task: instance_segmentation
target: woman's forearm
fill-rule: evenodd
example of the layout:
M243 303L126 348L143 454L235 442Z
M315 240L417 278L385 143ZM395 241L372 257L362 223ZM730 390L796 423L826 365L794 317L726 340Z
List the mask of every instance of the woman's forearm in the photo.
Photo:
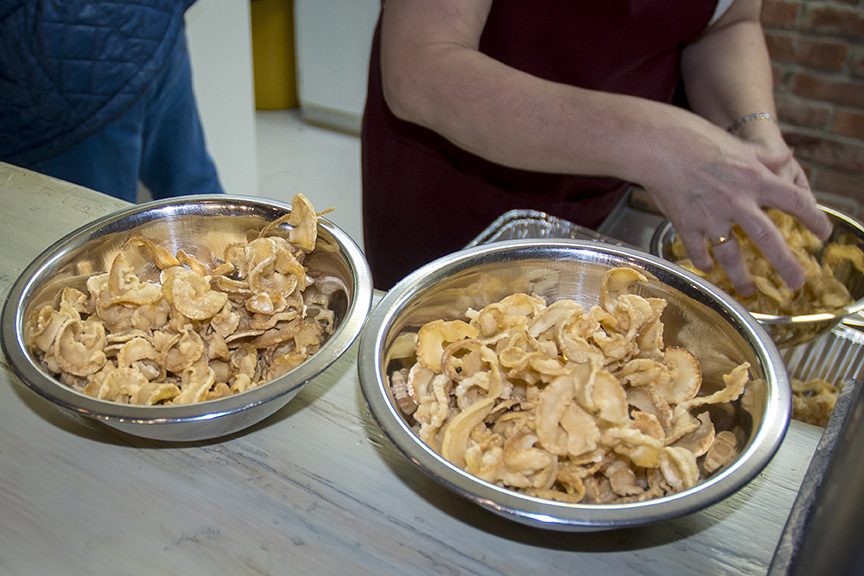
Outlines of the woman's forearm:
M698 41L687 47L682 56L682 73L690 105L695 112L721 127L728 128L740 119L755 114L766 113L776 117L771 66L760 21L761 5L760 0L735 0L728 12ZM735 129L735 134L746 139L774 147L785 146L778 126L763 118Z
M612 176L638 182L661 165L673 164L686 146L691 150L704 146L702 154L713 154L716 147L703 136L717 129L704 120L674 106L629 96L592 91L548 81L521 72L492 59L476 50L489 4L468 16L461 14L458 27L447 21L446 10L435 12L429 6L443 3L420 0L421 6L411 0L388 0L384 14L382 42L382 66L385 95L392 111L401 118L432 129L460 147L496 163L523 169L544 172Z
M734 136L725 129L741 115L774 111L768 59L758 22L759 0L738 0L701 39L684 50L684 78L695 113L667 104L630 96L594 91L548 81L519 71L478 52L478 45L493 0L387 0L382 19L382 71L386 101L396 116L431 129L461 147L495 163L533 171L572 174L611 176L642 185L674 224L695 266L706 269L713 265L704 238L726 235L736 223L753 238L791 288L803 284L804 272L761 207L772 206L796 216L823 239L830 231L830 223L814 202L802 170L794 161L778 127L769 122L753 123ZM714 253L742 295L752 291L753 283L736 246L726 245Z

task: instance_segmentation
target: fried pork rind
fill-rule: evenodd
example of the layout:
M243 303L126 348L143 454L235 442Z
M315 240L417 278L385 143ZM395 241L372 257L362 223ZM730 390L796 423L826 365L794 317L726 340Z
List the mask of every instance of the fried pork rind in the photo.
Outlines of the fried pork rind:
M333 330L333 311L327 308L326 298L308 297L306 290L313 282L302 263L316 245L318 216L307 199L300 193L292 201L292 212L250 235L250 241L228 246L222 260L209 265L180 250L173 254L154 239L138 237L128 239L106 273L90 276L86 281L86 293L70 287L63 290L56 306L44 306L31 318L28 344L44 365L63 382L94 398L139 405L184 404L209 400L245 391L285 374L316 352ZM130 265L129 250L140 250L159 272L159 282L142 281L143 272ZM279 228L283 223L291 227L287 232Z
M821 241L794 218L776 209L769 209L765 211L784 236L790 249L805 270L806 280L803 287L794 291L789 289L750 238L736 225L733 230L747 264L756 284L755 295L745 297L736 292L721 266L716 265L710 274L695 268L687 256L679 237L675 237L671 249L671 259L677 263L710 281L734 297L751 312L781 316L792 316L832 312L852 303L853 299L843 282L839 279L841 267L849 265L860 273L864 273L864 252L859 246L850 244L830 243L824 246Z
M432 320L415 332L404 332L395 339L389 357L402 366L391 373L391 388L400 408L421 439L450 462L486 481L537 497L565 502L614 503L642 501L686 490L735 458L739 443L734 433L716 430L708 410L737 400L749 379L749 364L743 363L723 377L723 386L709 393L703 391L700 361L684 348L664 347L661 317L666 300L635 295L632 289L647 280L639 271L625 267L609 270L603 280L599 305L587 310L571 299L548 303L540 297L519 293L465 314L466 320Z
M790 378L792 390L792 418L799 421L822 427L826 427L842 388L842 382L832 384L824 380L816 378L805 381L794 378Z

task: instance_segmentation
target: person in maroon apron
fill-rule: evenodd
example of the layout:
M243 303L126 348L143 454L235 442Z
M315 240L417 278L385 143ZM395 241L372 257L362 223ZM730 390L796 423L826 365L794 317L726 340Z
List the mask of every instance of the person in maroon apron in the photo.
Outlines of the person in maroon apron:
M682 0L608 0L600 3L569 0L386 0L374 34L361 138L364 244L377 289L387 289L411 271L445 254L461 249L502 214L513 209L536 209L587 227L597 227L632 183L644 187L677 229L695 265L711 268L708 246L742 294L754 288L730 229L737 223L754 239L791 288L804 284L804 273L761 208L769 205L795 215L822 239L830 233L830 223L817 207L804 174L784 142L774 112L770 65L759 20L761 0ZM674 105L679 80L686 87L687 107Z

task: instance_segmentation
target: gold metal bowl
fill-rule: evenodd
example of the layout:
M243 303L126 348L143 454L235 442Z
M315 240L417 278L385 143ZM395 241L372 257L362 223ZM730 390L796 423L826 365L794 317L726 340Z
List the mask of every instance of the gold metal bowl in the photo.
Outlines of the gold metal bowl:
M827 333L846 318L864 310L864 275L850 266L839 273L836 277L846 286L855 301L843 308L827 312L793 316L782 316L758 313L751 313L761 323L778 347L787 348L807 343ZM824 206L820 206L830 219L834 227L832 235L827 242L856 245L864 248L864 224L853 218L834 209ZM656 230L651 242L651 253L672 262L672 245L675 239L675 228L666 220ZM721 290L715 286L715 290Z

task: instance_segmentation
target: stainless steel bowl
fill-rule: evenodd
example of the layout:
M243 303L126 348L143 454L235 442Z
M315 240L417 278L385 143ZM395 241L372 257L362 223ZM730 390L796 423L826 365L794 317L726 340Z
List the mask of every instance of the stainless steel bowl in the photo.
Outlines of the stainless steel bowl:
M213 254L221 255L225 246L233 242L247 241L247 231L260 228L291 210L289 205L262 199L226 196L189 196L137 205L100 219L71 233L47 249L26 268L12 287L2 314L2 345L11 368L31 389L65 409L95 419L133 435L167 441L190 441L216 438L239 431L264 419L288 403L303 386L337 360L359 335L371 306L372 292L371 274L362 252L346 233L324 219L319 219L317 248L305 262L316 282L329 296L330 305L336 312L336 329L317 353L283 376L245 392L216 400L189 405L167 406L134 406L101 400L82 394L63 384L42 368L25 344L26 324L34 310L53 302L55 295L66 286L82 288L88 276L106 271L127 238L140 235L156 239L173 252L180 249L204 261L211 260Z
M837 278L846 286L855 301L844 308L828 312L794 316L781 316L758 313L752 315L762 324L778 347L785 348L805 344L827 333L846 318L864 310L864 275L850 266L844 268ZM859 245L864 249L864 224L846 214L825 206L820 206L834 225L833 232L828 242ZM676 231L670 222L666 221L658 227L653 236L650 248L652 254L668 260L673 259L671 250Z
M362 390L379 425L399 449L424 472L459 495L502 516L529 525L565 531L586 531L633 527L689 514L723 499L745 485L770 461L787 429L791 407L790 387L781 356L763 329L733 298L718 292L695 275L654 256L634 249L573 240L510 240L467 249L440 259L410 274L391 289L373 309L360 342L359 371ZM681 493L641 503L611 505L569 504L531 497L485 482L448 462L420 440L403 417L390 388L387 374L389 349L400 332L417 330L424 323L439 318L447 320L460 318L469 307L478 309L507 295L525 291L533 292L551 301L570 297L587 308L599 303L600 282L605 271L614 266L629 266L648 273L656 279L642 289L643 295L665 298L668 303L663 315L665 344L686 347L700 359L708 389L717 384L717 378L742 362L751 362L750 402L735 401L735 416L728 425L742 428L747 439L738 458L694 488Z

